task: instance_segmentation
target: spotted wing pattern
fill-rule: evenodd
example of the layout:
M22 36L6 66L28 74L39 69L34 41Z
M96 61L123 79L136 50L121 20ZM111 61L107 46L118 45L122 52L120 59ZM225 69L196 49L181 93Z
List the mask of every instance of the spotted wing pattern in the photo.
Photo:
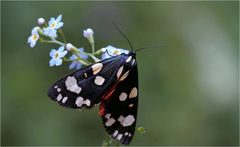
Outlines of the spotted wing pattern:
M82 107L89 108L93 107L94 105L99 103L101 100L102 95L104 95L105 91L111 87L116 81L116 77L114 76L117 72L117 68L125 61L120 57L122 56L117 56L109 59L103 60L97 63L88 66L84 68L80 69L73 73L61 79L55 83L50 87L48 91L48 95L52 100L56 101L61 105L65 107L81 109Z
M137 116L138 100L138 77L137 64L133 63L133 66L130 66L130 70L124 70L125 73L129 71L128 75L125 79L121 81L121 77L124 77L124 72L123 74L118 81L109 92L112 95L106 95L109 97L104 97L103 100L100 105L100 114L102 117L103 122L106 130L113 138L118 140L123 144L129 144L131 141L133 137L135 130ZM133 59L130 63L130 64L135 61L135 59ZM124 68L128 68L126 64L125 64Z
M137 65L135 57L135 53L131 53L127 54L122 54L99 62L88 66L77 71L61 79L55 83L50 87L48 91L48 95L52 100L56 101L61 105L65 107L81 109L82 108L91 108L96 104L100 104L100 108L99 113L102 118L104 126L107 132L115 139L119 140L123 144L129 144L133 137L135 130L137 116L138 98L138 78Z

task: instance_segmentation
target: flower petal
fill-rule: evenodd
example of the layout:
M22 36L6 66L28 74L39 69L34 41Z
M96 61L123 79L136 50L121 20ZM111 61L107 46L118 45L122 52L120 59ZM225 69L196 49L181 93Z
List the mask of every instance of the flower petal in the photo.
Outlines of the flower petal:
M59 23L58 22L55 28L56 29L58 29L62 27L64 23L62 22Z
M56 61L55 57L54 59L53 57L49 62L49 64L51 67L55 65Z
M29 44L32 40L32 35L28 37L28 42Z
M66 50L62 52L59 54L59 58L60 56L61 58L65 56L68 52Z
M77 56L75 54L73 55L68 59L73 60L77 59Z
M57 52L55 49L51 49L50 54L49 53L50 57L54 57Z
M88 55L87 55L83 53L79 55L81 56L80 57L84 59L88 59Z
M56 37L57 35L57 31L56 30L49 27L48 28L44 28L43 31L44 34L51 37Z
M33 34L38 34L38 31L39 27L37 26L33 28L31 32Z
M89 58L87 57L89 56L81 52L85 52L84 51L84 48L79 48L78 51L79 49L80 53L78 54L81 58L85 59Z
M62 52L64 50L64 46L60 46L58 49L58 52Z
M32 48L36 45L36 41L32 40L30 44L31 49Z
M84 48L80 48L78 49L80 52L84 52Z
M62 19L62 15L61 14L57 17L56 22L60 22Z
M50 29L49 32L50 30L49 35L49 36L54 37L58 36L57 35L57 31L54 29Z
M76 69L80 69L82 66L82 64L76 61L77 62L76 65Z
M74 61L69 65L69 69L74 69L76 64L76 61Z
M55 18L51 17L48 23L48 24L50 27L52 23L56 21Z
M57 58L55 64L56 66L60 66L62 63L62 59L61 58Z

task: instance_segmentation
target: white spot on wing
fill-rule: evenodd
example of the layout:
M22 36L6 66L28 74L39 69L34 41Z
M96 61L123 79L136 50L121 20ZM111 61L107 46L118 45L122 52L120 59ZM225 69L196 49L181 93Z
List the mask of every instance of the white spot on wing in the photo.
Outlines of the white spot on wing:
M118 134L117 139L120 140L121 140L121 139L123 135L122 134Z
M133 56L129 56L126 60L127 63L131 61L132 57Z
M95 84L100 86L104 83L105 79L104 78L100 76L96 76L95 80L94 81Z
M68 98L66 97L65 96L62 100L62 103L65 103L66 102Z
M122 92L119 96L119 100L121 101L125 101L127 98L127 94L124 92Z
M103 64L101 63L97 63L91 66L93 71L93 73L94 75L101 71L101 70L103 66Z
M91 102L89 99L86 99L84 103L88 106L90 106Z
M125 72L127 73L123 73L125 74L121 76L120 81L122 81L129 75L129 71Z
M61 88L57 88L57 91L60 92L61 92Z
M126 133L123 135L127 136L128 134L128 132L124 132Z
M81 91L81 86L80 88L77 84L77 80L73 77L69 76L65 82L65 84L68 90L75 93L79 94Z
M133 107L135 105L133 104L129 104L129 107Z
M59 94L56 99L58 100L56 101L60 101L62 99L62 95L60 94Z
M128 115L127 117L123 117L122 114L118 119L118 120L121 124L123 127L130 126L134 123L135 119L133 115Z
M105 116L106 119L109 119L111 115L110 113L107 113Z
M89 99L87 99L84 101L83 97L79 96L79 98L78 96L75 102L75 104L79 107L80 107L84 104L88 106L90 106L91 102Z
M114 124L116 120L113 118L109 118L111 119L108 119L105 123L106 126L110 126Z
M137 92L138 92L136 87L134 87L131 91L129 95L129 98L133 98L137 97Z
M59 87L58 86L54 86L55 89Z
M75 104L79 107L81 107L84 102L84 99L83 98L79 96L80 97L77 97Z
M120 116L118 119L119 123L120 122L124 121L125 118L121 115Z
M118 80L123 70L123 66L121 66L118 71L117 74L117 78Z
M113 137L116 137L118 134L118 130L115 130L114 134L113 132Z
M134 60L133 58L131 66L132 65L133 66L135 62L135 58Z

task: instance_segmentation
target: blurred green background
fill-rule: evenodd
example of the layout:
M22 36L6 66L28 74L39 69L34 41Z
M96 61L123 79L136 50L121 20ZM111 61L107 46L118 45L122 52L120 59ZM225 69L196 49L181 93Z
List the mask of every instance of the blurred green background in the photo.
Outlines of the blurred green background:
M139 73L140 94L137 126L143 126L146 130L145 134L136 134L131 145L239 145L239 110L238 87L239 31L239 2L163 2L76 2L27 2L1 2L1 94L1 145L100 145L106 135L101 119L98 115L98 107L90 111L78 111L61 107L47 97L47 89L52 83L61 77L72 72L68 70L68 65L57 67L48 67L50 48L57 48L57 45L39 44L32 50L27 43L27 39L33 27L37 25L37 18L42 17L47 20L51 17L56 17L62 13L64 24L63 29L68 41L79 47L86 47L90 52L90 47L87 41L82 35L83 29L90 27L94 29L96 46L98 49L109 45L122 48L130 48L127 42L111 23L113 20L125 32L136 48L161 44L168 45L162 48L145 50L137 54Z

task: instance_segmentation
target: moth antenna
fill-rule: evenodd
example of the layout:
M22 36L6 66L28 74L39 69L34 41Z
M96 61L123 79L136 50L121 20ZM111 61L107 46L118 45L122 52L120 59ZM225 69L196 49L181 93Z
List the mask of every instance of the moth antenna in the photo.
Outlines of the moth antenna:
M154 49L162 47L166 47L168 45L161 45L157 46L152 46L139 48L134 51L137 52L141 50L148 49Z
M133 46L130 41L127 37L121 30L113 21L112 23L117 29L124 37L128 42L131 48L132 53L133 51Z

